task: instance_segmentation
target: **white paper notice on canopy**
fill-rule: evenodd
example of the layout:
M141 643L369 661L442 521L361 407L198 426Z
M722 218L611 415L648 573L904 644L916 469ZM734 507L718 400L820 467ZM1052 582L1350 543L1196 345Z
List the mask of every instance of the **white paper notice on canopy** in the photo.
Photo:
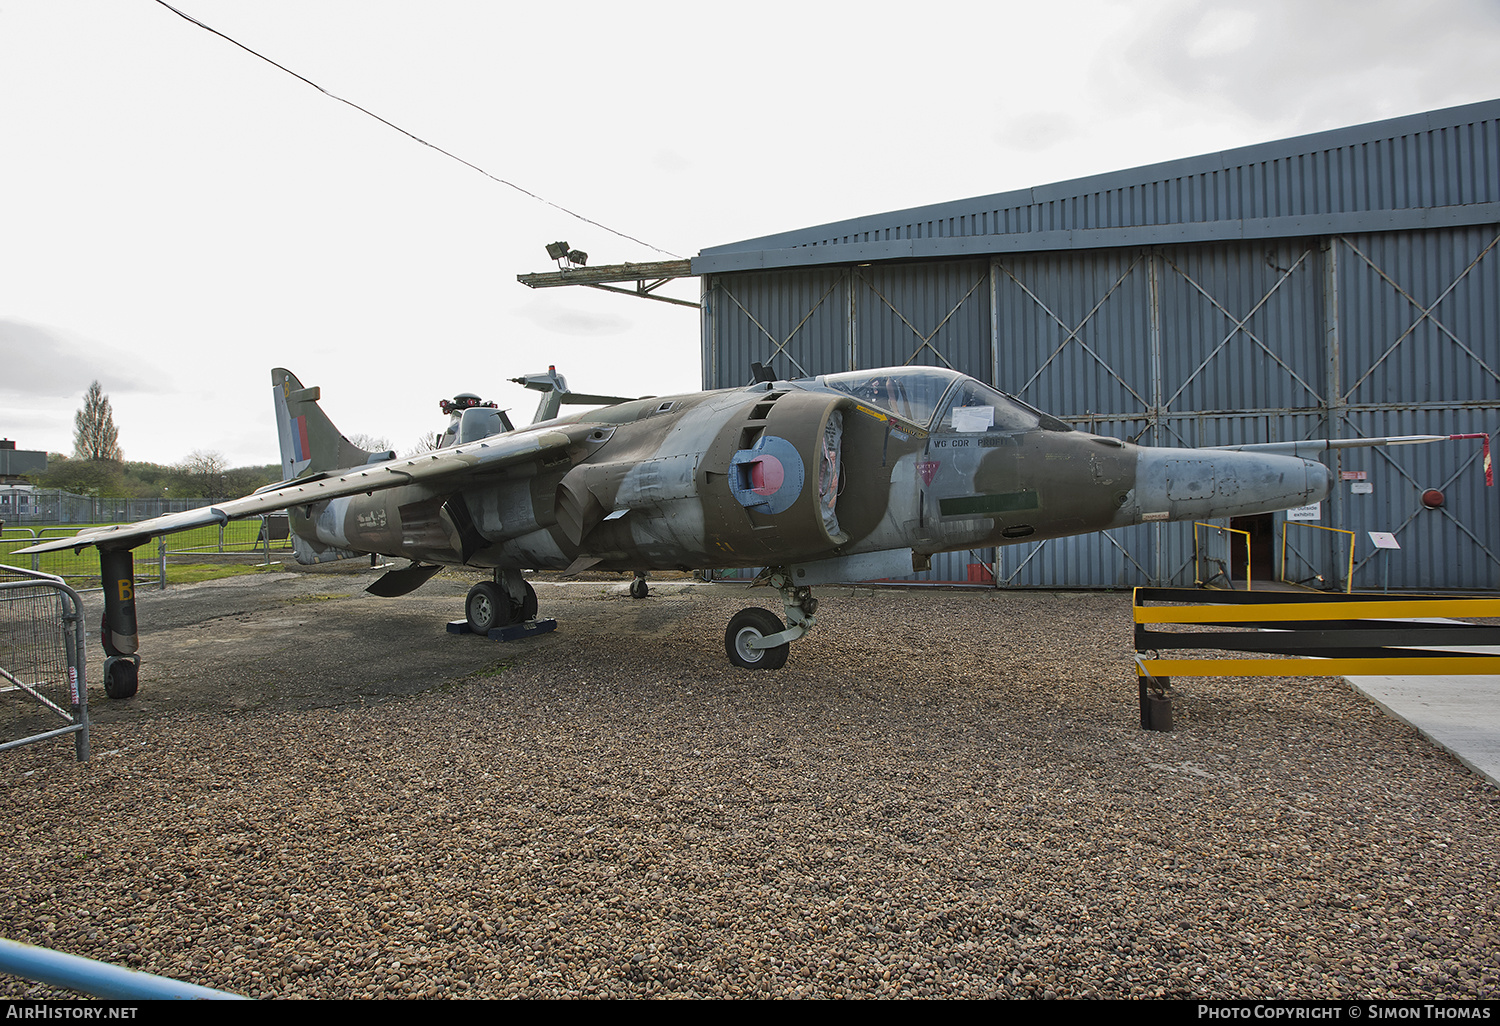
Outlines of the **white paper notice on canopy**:
M1399 550L1400 546L1393 533L1370 531L1368 535L1374 545L1379 549L1395 549Z
M987 431L994 423L994 408L990 406L966 406L952 408L952 423L954 432L967 433L975 433Z
M1315 521L1321 519L1321 502L1307 505L1286 510L1286 519L1292 521Z

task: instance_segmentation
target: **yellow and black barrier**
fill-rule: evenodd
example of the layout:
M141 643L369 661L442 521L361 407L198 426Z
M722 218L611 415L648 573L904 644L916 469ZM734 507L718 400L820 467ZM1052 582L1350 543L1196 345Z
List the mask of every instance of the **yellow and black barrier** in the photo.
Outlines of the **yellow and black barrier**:
M1200 591L1194 589L1140 588L1134 589L1134 634L1143 729L1171 730L1170 681L1171 676L1295 676L1500 674L1500 656L1461 651L1476 646L1500 646L1500 627L1462 622L1469 619L1500 617L1500 599L1374 595L1312 595L1293 593ZM1265 658L1161 658L1161 652L1186 650L1265 654Z

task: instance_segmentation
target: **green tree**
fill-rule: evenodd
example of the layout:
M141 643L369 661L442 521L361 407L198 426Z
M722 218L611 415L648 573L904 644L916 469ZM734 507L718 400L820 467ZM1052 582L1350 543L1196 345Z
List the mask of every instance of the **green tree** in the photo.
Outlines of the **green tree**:
M100 496L121 495L123 485L121 464L107 460L89 460L69 459L61 454L49 454L49 463L47 473L32 476L33 483L42 489L58 489L76 494Z
M75 415L75 458L96 461L106 460L118 462L122 460L122 453L118 443L118 433L113 421L109 399L103 392L99 381L94 380L85 394L84 407Z

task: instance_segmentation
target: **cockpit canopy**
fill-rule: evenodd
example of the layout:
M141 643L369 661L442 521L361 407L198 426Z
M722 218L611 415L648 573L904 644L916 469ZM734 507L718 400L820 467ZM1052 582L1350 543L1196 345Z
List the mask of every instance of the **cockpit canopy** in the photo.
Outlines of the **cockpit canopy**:
M924 367L905 367L824 375L819 380L824 384L917 426L940 432L1026 431L1042 427L1051 430L1069 430L1066 425L975 379L948 369Z

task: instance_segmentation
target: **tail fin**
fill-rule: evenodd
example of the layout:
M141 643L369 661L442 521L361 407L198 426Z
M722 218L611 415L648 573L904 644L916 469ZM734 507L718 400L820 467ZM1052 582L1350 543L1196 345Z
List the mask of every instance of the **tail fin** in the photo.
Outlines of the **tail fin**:
M289 370L277 368L272 371L273 391L280 448L283 480L339 469L344 469L392 458L394 453L370 453L347 440L318 405L320 390L317 386L306 388Z

